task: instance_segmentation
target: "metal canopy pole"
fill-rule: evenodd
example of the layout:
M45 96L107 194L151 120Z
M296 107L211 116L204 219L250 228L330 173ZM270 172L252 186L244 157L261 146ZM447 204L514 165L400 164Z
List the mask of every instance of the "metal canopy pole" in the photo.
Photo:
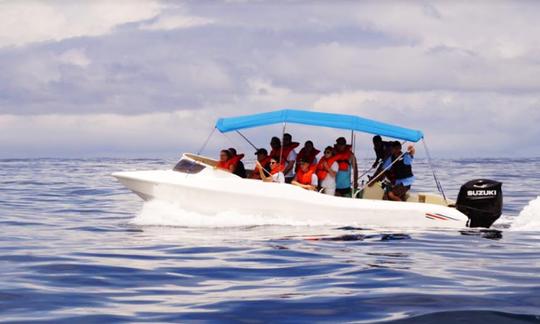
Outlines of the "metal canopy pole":
M282 163L282 159L284 143L284 136L286 129L286 122L283 123L283 124L281 140L280 152L279 161L280 165Z
M435 168L433 166L430 153L428 147L424 138L422 138L422 142L426 153L428 164L432 172L438 191L441 193L444 199L446 204L448 204L448 202L442 186L436 174Z
M216 127L214 127L203 144L199 150L198 149L197 155L200 155L202 152L206 147L209 141L214 133L216 129Z
M258 150L258 146L257 148L247 137L243 135L240 131L236 130L236 134L237 133L245 140L256 150Z

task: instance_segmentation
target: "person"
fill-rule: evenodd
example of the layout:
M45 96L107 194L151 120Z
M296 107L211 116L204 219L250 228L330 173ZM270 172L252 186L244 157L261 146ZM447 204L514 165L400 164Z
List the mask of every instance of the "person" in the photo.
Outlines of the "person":
M283 134L283 150L281 158L282 163L284 163L284 167L283 171L285 178L286 183L291 183L294 178L295 174L294 166L295 166L297 154L295 148L299 146L299 142L292 142L292 136L288 133Z
M263 148L261 148L256 151L255 155L257 156L257 160L262 167L263 169L263 173L267 175L270 174L270 162L271 158L268 154L267 150ZM251 175L251 178L256 179L261 179L259 171L259 166L256 164L254 169Z
M281 141L277 136L276 138L275 136L271 138L270 145L271 148L270 153L270 157L278 161L282 158L280 158L281 154Z
M234 173L237 168L238 163L244 156L244 154L237 155L232 153L236 153L236 150L231 151L230 149L224 149L220 151L220 159L216 167L225 171L229 172ZM244 173L245 173L245 169L244 168Z
M388 168L393 163L390 169L390 173L392 174L393 182L386 195L389 200L396 201L406 201L407 194L415 180L412 170L412 164L414 159L415 151L415 146L409 145L406 153L402 153L402 144L398 141L392 142L392 155L384 162L384 168Z
M264 174L263 168L260 162L256 160L256 165L258 166L259 174L260 178L265 182L285 183L285 179L284 174L283 174L281 165L276 159L272 158L271 157L270 164L270 175L268 175Z
M336 160L334 152L334 149L331 145L325 148L323 155L317 165L316 170L316 174L318 178L320 186L324 194L331 195L335 195L336 185L336 175L339 169Z
M296 159L296 169L297 171L300 167L300 161L306 159L310 164L311 165L315 165L317 164L317 160L316 156L321 152L315 148L313 142L309 140L305 142L304 146L299 152Z
M376 160L374 162L372 166L372 168L376 168L379 164L380 162L384 162L391 154L392 146L392 142L387 141L383 141L381 135L377 135L372 138L373 144L373 148L376 156Z
M338 163L338 171L336 175L336 185L335 196L347 196L351 195L351 172L353 172L353 188L356 189L358 188L358 174L356 158L353 153L349 144L348 146L345 137L341 137L336 140L335 148L336 160Z
M233 167L232 173L237 175L242 178L246 178L247 177L246 172L246 170L243 162L241 161L244 156L244 154L237 154L237 152L235 148L229 148L228 150L230 151L232 156L233 162L232 161Z
M392 148L392 142L387 141L383 141L381 135L377 135L373 137L373 147L376 157L376 159L371 167L376 169L372 176L368 176L369 183L367 184L371 187L381 178L382 174L381 174L384 169L383 166L384 163L391 154Z
M315 173L316 169L316 165L311 164L308 159L302 159L300 162L300 167L296 173L294 178L291 183L292 184L308 190L316 191L318 186L318 179Z
M286 133L283 137L283 146L282 148L281 140L277 137L272 137L270 144L271 148L270 157L282 164L283 171L286 176L287 183L290 183L294 177L294 170L293 170L296 159L297 154L294 150L300 143L292 142L292 138L290 134Z
M226 171L230 171L230 159L232 158L232 154L229 150L225 149L224 149L220 151L220 155L218 163L216 166L218 168Z

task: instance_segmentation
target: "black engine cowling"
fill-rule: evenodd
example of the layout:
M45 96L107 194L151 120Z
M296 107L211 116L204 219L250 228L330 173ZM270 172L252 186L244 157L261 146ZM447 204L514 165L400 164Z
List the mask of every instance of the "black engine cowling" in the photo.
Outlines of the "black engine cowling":
M468 182L461 187L456 204L457 209L469 217L468 227L484 227L488 228L501 216L503 203L502 183L496 181L485 179L476 179Z

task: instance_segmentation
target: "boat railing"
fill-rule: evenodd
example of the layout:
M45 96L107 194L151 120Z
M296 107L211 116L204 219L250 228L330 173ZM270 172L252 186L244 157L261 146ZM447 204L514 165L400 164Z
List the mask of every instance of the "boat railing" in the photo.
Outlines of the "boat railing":
M189 153L184 153L184 156L195 161L199 162L212 167L216 167L218 163L218 161L207 157L201 156L195 154Z

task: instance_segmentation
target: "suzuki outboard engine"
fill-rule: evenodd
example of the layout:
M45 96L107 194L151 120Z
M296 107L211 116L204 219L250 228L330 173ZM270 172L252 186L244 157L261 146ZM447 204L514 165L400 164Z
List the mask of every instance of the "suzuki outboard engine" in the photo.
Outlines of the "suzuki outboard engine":
M476 179L468 182L461 187L456 204L457 209L469 217L468 227L484 227L488 228L499 218L502 213L503 200L502 187L502 183L496 181L484 179Z

